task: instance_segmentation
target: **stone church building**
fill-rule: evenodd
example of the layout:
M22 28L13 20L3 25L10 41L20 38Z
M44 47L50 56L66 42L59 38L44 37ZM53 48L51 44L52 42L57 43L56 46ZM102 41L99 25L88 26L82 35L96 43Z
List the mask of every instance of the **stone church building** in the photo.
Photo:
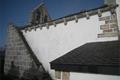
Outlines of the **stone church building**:
M31 16L27 24L22 28L18 27L15 25L11 23L8 28L8 33L6 50L5 59L4 71L6 75L14 76L18 78L24 78L29 80L30 79L37 76L37 80L46 80L46 76L51 78L54 80L109 80L119 80L120 78L120 72L119 68L120 64L120 13L120 0L104 0L104 5L100 6L100 7L84 11L80 11L80 12L65 16L55 20L52 20L49 15L43 3L42 3L32 10Z

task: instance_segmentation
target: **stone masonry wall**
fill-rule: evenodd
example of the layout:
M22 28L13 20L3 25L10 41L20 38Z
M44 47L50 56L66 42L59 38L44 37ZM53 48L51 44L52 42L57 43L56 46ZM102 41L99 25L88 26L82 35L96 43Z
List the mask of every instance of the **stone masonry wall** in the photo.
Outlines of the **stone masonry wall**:
M104 25L100 25L100 29L102 30L102 33L98 34L98 36L99 38L104 37L113 37L118 36L118 27L117 18L116 14L112 14L111 16L100 17L99 20L100 21L104 21Z
M6 49L5 58L4 71L6 75L11 75L19 77L19 78L23 76L25 77L27 76L28 78L28 74L27 74L29 71L29 74L32 69L32 72L37 69L37 66L32 58L32 57L29 53L27 48L26 48L25 44L21 38L17 30L13 25L9 25L7 40L7 45ZM40 70L43 71L42 67ZM35 74L33 73L32 73L33 75Z

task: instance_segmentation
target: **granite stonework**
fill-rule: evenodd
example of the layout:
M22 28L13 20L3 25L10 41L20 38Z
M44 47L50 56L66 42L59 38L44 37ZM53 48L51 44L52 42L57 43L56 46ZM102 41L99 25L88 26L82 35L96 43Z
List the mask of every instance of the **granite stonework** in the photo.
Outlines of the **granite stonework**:
M36 63L35 58L33 55L31 55L27 47L25 42L23 40L20 33L17 28L16 29L13 25L9 25L8 32L7 41L7 45L6 49L5 58L4 71L5 75L10 76L17 78L33 79L35 75L37 79L37 80L41 80L42 77L40 77L44 75L42 74L45 73L45 72L41 64L40 63Z
M100 29L102 30L102 33L98 34L98 36L99 38L104 37L113 37L118 36L119 29L118 28L117 18L116 13L115 14L111 14L111 16L100 17L99 20L99 21L103 21L104 23L104 25L100 25Z
M57 80L78 80L84 78L84 80L113 80L117 80L118 76L109 76L98 74L99 75L93 74L91 74L87 76L86 75L82 73L78 73L78 71L74 72L68 72L53 70L50 66L50 62L76 48L88 42L98 42L113 41L118 40L119 28L118 30L120 20L117 20L118 11L117 13L115 9L119 6L116 4L116 0L105 0L105 5L102 6L97 8L86 11L83 11L66 16L60 18L55 20L51 20L45 8L43 3L39 5L32 11L31 16L27 24L24 26L20 28L15 27L13 24L10 24L8 30L7 42L5 58L5 66L4 71L6 75L15 76L13 77L22 79L21 78L29 80L51 80L51 76L53 80L59 79ZM92 60L92 57L87 58ZM94 66L92 66L92 69L94 69ZM88 55L89 50L86 54ZM71 60L72 60L73 56L72 55ZM79 57L78 59L83 59ZM95 77L90 77L91 75ZM94 49L92 51L96 49L94 47ZM93 60L93 62L95 61L97 60ZM87 48L85 51L88 50ZM75 60L77 60L76 57ZM73 68L76 69L78 68ZM89 77L91 78L86 78Z

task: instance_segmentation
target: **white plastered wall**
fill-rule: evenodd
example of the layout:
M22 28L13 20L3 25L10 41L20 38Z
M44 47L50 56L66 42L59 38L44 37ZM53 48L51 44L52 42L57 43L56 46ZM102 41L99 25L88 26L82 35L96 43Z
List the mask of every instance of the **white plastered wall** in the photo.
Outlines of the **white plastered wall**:
M59 57L76 48L88 42L92 42L107 41L117 40L119 38L117 37L98 38L97 35L98 34L103 32L100 29L100 25L105 23L103 22L105 21L101 22L100 23L99 19L98 15L93 15L95 16L91 16L90 19L82 18L78 20L78 23L75 22L75 20L68 22L67 25L64 25L64 23L57 24L57 25L55 28L52 24L49 29L47 29L44 27L41 31L39 28L35 31L33 30L30 32L25 33L24 30L22 31L28 43L37 57L43 65L45 69L45 70L49 72L54 79L54 70L51 70L49 61L50 62ZM111 15L110 12L107 12L102 14L103 16L107 16Z
M120 80L120 76L110 75L105 75L97 74L93 74L81 73L77 73L71 72L70 75L70 80Z

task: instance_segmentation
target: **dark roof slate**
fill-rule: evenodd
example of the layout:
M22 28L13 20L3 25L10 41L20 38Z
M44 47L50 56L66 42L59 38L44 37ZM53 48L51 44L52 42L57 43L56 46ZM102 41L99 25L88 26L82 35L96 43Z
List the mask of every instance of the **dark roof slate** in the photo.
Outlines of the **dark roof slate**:
M51 66L54 70L55 67L54 66L58 67L56 66L59 65L77 65L75 66L79 65L83 66L84 65L90 65L105 66L119 66L120 64L120 41L110 41L108 42L100 42L88 43L77 48L71 51L59 58L58 58L55 60L51 62L50 61Z

